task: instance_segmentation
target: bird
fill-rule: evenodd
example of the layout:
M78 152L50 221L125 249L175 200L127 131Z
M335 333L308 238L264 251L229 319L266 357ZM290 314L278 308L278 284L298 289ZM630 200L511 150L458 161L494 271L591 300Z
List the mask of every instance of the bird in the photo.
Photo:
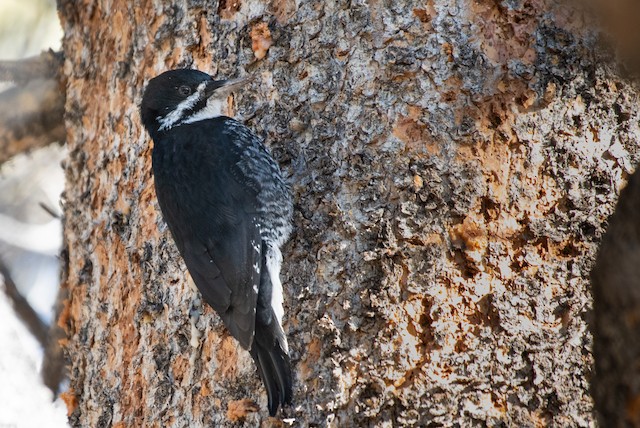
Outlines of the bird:
M293 205L291 193L278 165L257 135L242 123L223 114L229 95L249 82L250 78L215 80L210 74L194 69L176 69L167 71L151 79L145 88L140 106L142 123L153 140L152 165L156 194L161 212L189 272L206 303L216 311L231 334L252 356L267 393L269 414L274 417L279 407L292 404L293 379L288 344L283 328L283 289L280 278L282 259L281 247L291 235Z

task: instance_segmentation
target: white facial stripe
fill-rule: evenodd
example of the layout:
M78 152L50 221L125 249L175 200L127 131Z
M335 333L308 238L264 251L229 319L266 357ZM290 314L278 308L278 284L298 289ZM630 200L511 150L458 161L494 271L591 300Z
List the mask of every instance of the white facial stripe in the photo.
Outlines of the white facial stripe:
M157 118L161 125L159 129L160 131L172 128L175 125L180 121L184 112L193 107L197 103L199 99L204 98L204 93L207 82L203 82L198 85L196 92L195 92L183 101L171 112L166 116Z
M216 98L216 94L215 94L207 100L206 106L195 114L186 119L183 123L191 123L203 120L219 117L223 115L223 109L226 104L227 97L221 98Z

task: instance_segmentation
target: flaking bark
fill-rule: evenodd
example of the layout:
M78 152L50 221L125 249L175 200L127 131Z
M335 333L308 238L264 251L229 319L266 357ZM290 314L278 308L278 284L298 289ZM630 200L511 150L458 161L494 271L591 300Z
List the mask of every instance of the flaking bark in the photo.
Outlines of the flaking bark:
M638 159L638 90L607 65L588 23L567 6L551 1L372 1L367 3L276 0L154 2L96 1L79 8L76 1L58 1L65 34L66 124L70 155L66 164L65 221L66 307L60 321L67 331L71 389L67 395L73 426L279 426L266 417L265 396L250 358L226 333L216 315L199 300L158 211L150 173L151 142L140 124L137 109L145 82L168 68L195 67L222 78L237 76L241 68L258 76L246 91L235 95L232 106L248 125L265 136L292 187L296 204L294 236L283 252L287 332L295 368L295 407L282 414L301 426L588 426L595 421L588 383L592 372L591 339L584 316L591 306L588 278L596 247L623 180Z

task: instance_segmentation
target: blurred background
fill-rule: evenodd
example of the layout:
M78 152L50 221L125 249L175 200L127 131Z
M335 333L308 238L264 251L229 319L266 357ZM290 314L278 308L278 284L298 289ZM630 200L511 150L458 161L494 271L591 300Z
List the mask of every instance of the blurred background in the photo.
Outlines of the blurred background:
M64 179L61 162L65 155L65 149L57 143L45 148L16 157L0 166L0 272L5 279L0 279L0 384L0 427L66 427L66 407L52 390L64 386L64 382L49 389L42 381L43 359L50 324L55 323L54 308L59 282L59 266L58 259L62 238L59 198L64 185ZM0 60L10 60L39 55L44 49L60 50L62 34L54 0L0 0ZM12 89L12 84L0 83L0 92Z

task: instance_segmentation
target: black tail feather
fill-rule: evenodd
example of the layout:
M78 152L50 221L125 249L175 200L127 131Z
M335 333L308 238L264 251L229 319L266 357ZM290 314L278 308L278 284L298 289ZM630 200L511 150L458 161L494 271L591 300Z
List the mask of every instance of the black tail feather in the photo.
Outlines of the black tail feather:
M283 348L278 337L282 335L280 327L275 320L269 325L262 325L256 322L256 329L253 344L250 352L257 366L258 371L267 391L268 399L268 408L270 416L275 416L279 406L283 406L292 403L293 387L290 358L288 354Z

